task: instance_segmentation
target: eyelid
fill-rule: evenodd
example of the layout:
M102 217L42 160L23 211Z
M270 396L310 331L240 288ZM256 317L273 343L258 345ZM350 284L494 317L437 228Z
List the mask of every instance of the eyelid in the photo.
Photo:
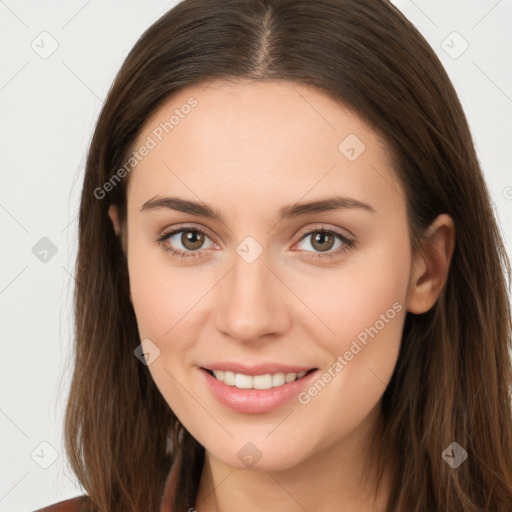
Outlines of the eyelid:
M351 232L345 228L341 228L327 225L323 223L320 223L320 227L316 226L307 226L301 229L294 234L294 237L299 237L299 240L302 240L303 236L309 234L313 231L332 231L339 235L349 239L355 238ZM212 240L215 238L206 227L202 226L197 227L190 223L184 223L173 226L168 232L166 228L162 229L159 237L168 236L185 229L196 230L205 234ZM341 230L348 234L339 233Z
M171 227L165 228L161 230L160 234L158 235L157 239L167 238L179 232L188 230L193 231L197 231L203 233L207 236L215 243L214 240L216 237L212 235L209 229L203 226L196 226L190 223L185 223L183 224L174 225Z
M299 236L301 241L304 235L308 235L315 231L330 231L337 235L345 238L348 240L353 240L355 237L351 232L344 228L336 227L320 223L320 227L316 226L303 228L297 232L295 236ZM340 232L344 231L346 234Z

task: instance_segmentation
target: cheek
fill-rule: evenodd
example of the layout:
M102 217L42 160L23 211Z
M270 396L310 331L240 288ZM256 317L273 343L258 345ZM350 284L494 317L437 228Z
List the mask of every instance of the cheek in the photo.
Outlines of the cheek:
M129 261L128 265L130 278L130 289L134 308L141 337L161 339L167 330L172 327L172 320L171 316L179 304L177 292L169 293L178 283L171 284L172 276L166 276L157 265L151 264L144 258L141 250L139 255L135 250L129 256Z
M141 339L148 338L154 341L163 353L167 353L183 351L190 346L197 337L196 331L204 322L202 311L203 300L217 280L210 269L199 270L193 267L181 267L171 264L170 257L160 248L144 248L141 243L140 247L128 248L128 267L132 300Z
M304 315L305 325L313 339L322 339L329 353L340 353L350 349L351 341L358 337L362 343L370 336L367 330L376 324L380 334L386 332L382 337L389 337L390 342L401 338L401 326L396 317L401 318L400 311L404 310L409 279L410 255L407 240L397 239L379 242L372 247L355 252L337 267L305 273L302 269L292 272L288 271L286 278L293 285L293 289L314 314ZM324 334L319 337L319 327Z
M198 329L204 322L200 317L200 300L211 287L205 281L208 275L190 271L185 271L169 264L165 253L158 255L158 250L138 249L131 249L128 256L128 265L132 298L140 339L149 339L158 347L159 355L148 368L155 384L166 401L181 420L190 425L202 414L201 409L190 408L190 397L184 390L183 385L190 377L187 371L189 353L198 337Z
M332 367L331 374L325 376L330 390L317 403L323 402L332 393L332 400L339 400L339 395L350 410L364 412L371 403L377 402L391 378L399 352L406 311L405 307L410 265L410 254L406 240L397 239L380 244L352 259L347 259L347 265L333 272L332 279L320 281L321 286L311 287L311 281L304 283L301 292L307 303L329 329L321 329L328 334L319 337L312 324L318 327L318 322L314 317L308 322L310 335L330 355L331 361L327 363L327 368ZM323 390L321 382L318 387Z
M335 334L316 338L317 342L330 356L316 381L298 397L302 411L311 421L310 432L322 432L317 449L328 447L343 435L355 430L378 404L392 376L398 356L406 312L405 299L407 284L407 258L402 256L401 262L394 258L392 251L382 249L367 259L365 266L343 274L337 281L326 288L324 293L331 298L325 301L323 312Z

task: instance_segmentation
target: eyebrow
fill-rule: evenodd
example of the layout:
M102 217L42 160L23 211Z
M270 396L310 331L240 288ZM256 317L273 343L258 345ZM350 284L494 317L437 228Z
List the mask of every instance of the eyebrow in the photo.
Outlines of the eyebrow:
M333 196L327 198L306 202L286 205L279 210L279 220L282 221L307 215L336 210L357 209L373 213L377 213L375 209L370 205L352 198L340 196ZM211 207L206 204L176 197L165 197L159 198L155 197L145 202L140 211L164 209L169 209L179 211L193 215L220 221L224 223L223 217L220 211Z

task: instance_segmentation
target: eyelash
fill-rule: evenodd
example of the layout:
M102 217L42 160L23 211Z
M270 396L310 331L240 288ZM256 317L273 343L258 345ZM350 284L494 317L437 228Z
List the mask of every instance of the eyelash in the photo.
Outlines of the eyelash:
M315 253L311 254L312 251L304 251L309 254L306 257L314 259L323 258L332 258L337 257L352 249L355 245L355 241L343 235L335 230L323 227L308 231L301 236L300 241L315 233L321 233L336 236L345 244L332 252L320 253ZM183 226L178 229L173 230L160 236L156 241L163 249L165 252L170 253L175 257L188 258L194 258L201 257L203 252L208 251L204 249L197 251L185 251L177 250L165 244L168 239L175 234L188 231L200 233L210 238L206 232L199 228Z

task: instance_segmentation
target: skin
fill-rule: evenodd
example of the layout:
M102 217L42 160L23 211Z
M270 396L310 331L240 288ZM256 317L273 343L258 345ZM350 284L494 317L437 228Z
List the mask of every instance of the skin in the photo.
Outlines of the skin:
M391 167L384 141L355 114L314 88L283 82L215 82L182 90L147 120L133 148L139 147L159 124L193 96L199 104L129 173L127 226L119 226L115 205L108 210L117 234L124 237L130 280L130 289L141 340L150 338L161 353L148 368L160 392L183 424L207 451L196 502L189 505L200 511L235 511L242 502L244 511L340 511L382 511L388 494L389 474L385 476L375 502L370 495L370 483L361 478L370 438L378 425L380 401L396 364L406 311L418 314L431 309L445 284L454 245L455 230L451 217L442 214L432 223L423 253L414 254L410 248L404 193ZM307 405L294 399L268 413L246 414L228 409L213 397L201 378L199 367L209 361L235 360L255 363L264 360L294 363L327 371L365 328L373 325L395 303L403 307ZM356 209L327 211L280 222L277 215L281 206L328 197L336 193L369 203L377 212ZM182 225L207 231L200 257L184 259L165 252L155 238ZM146 200L171 195L206 203L222 213L224 222L166 209L140 211ZM323 246L314 245L314 234L324 226L356 239L356 245L336 257L326 257L344 243L336 238ZM355 161L348 160L337 147L350 134L355 134L367 147ZM238 255L235 248L250 235L264 248L262 254L250 264ZM236 455L247 442L253 443L263 455L256 465L248 469ZM181 244L181 233L164 243L192 253L194 246Z

